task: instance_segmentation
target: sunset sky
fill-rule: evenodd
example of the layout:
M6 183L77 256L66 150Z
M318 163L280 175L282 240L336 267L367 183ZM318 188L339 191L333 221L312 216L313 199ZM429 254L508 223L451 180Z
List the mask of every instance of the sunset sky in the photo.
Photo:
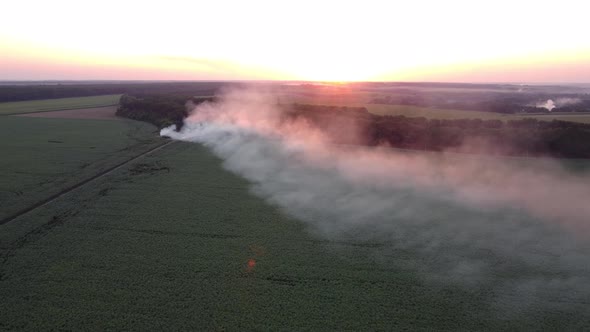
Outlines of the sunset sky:
M277 1L229 1L225 0L193 1L170 0L166 1L76 1L64 0L42 1L20 0L3 2L0 23L0 80L81 79L243 80L254 79L345 81L357 80L503 82L590 82L590 40L588 22L589 4L584 0L540 1L370 1Z

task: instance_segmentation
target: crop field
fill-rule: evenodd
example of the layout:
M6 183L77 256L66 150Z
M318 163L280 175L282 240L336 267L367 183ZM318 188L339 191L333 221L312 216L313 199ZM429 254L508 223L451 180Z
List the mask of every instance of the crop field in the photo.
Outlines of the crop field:
M117 106L107 106L103 107L96 107L80 109L75 109L52 111L40 112L26 113L14 115L14 116L29 117L52 118L75 119L117 119L116 113L117 109Z
M14 102L8 102L0 103L0 115L9 115L36 112L41 112L61 110L72 109L80 109L85 108L110 106L118 104L119 99L121 95L116 94L114 95L106 95L86 97L65 98L41 100L24 101Z
M155 134L155 127L144 123L121 119L116 121L100 120L58 119L0 116L0 149L4 158L0 159L0 200L2 204L0 211L0 220L46 197L56 193L115 164L123 161L158 144L159 140Z
M487 311L483 294L423 284L413 273L395 265L379 265L372 256L383 244L362 242L328 241L313 237L299 222L285 216L281 211L249 193L249 183L221 169L220 161L201 146L177 142L143 158L10 223L0 226L2 249L0 288L3 300L0 304L0 326L4 329L81 329L90 325L98 329L151 329L246 330L315 329L340 330L427 329L435 325L439 329L463 330L550 327L557 328L559 322L549 315L541 322L534 316L529 320L498 319ZM402 261L413 257L409 252L395 252L396 259Z

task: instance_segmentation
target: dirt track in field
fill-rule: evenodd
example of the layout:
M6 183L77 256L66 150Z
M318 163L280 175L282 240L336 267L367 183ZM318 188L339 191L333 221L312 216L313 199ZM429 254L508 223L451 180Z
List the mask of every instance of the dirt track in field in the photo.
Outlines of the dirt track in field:
M85 108L78 109L64 110L55 111L37 112L14 115L17 116L29 117L52 118L77 119L103 119L112 120L117 119L115 113L117 109L117 106L109 106L105 107Z
M45 205L70 192L90 182L107 175L117 170L142 157L152 153L169 145L174 143L174 141L164 141L164 142L150 149L113 166L94 175L71 186L64 189L59 192L48 197L3 219L0 219L0 225L4 224L18 218L23 215L40 207Z

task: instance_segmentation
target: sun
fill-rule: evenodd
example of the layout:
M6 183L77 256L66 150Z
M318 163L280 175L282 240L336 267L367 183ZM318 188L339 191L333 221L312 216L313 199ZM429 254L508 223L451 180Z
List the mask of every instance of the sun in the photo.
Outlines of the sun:
M290 70L294 76L298 79L310 81L341 82L367 81L374 77L376 73L372 66L359 60L349 56L341 56L333 55L319 55L315 58L304 61L301 59L297 62L293 62Z

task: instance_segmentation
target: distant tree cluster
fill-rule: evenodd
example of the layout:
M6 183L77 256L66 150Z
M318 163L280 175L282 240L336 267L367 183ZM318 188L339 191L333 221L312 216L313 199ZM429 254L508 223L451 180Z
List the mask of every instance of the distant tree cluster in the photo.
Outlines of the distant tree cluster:
M85 84L81 83L71 84L48 84L26 85L0 85L0 102L46 99L89 96L112 94L128 94L136 96L163 95L189 95L212 96L223 86L229 85L225 82L161 82L139 83L91 83Z
M177 93L169 95L160 93L155 95L150 95L142 94L139 96L123 95L120 99L119 107L116 113L119 116L141 121L149 122L160 128L167 127L174 124L178 129L182 127L184 118L188 116L185 104L188 100L192 100L196 104L213 99L204 97L191 97Z
M559 105L552 110L552 112L590 112L590 99L583 99L578 102L573 104Z
M513 120L509 121L473 119L429 119L422 117L388 116L378 116L371 114L364 108L353 108L295 104L289 111L290 118L303 118L322 130L334 143L349 144L359 144L373 146L385 144L393 147L410 149L443 151L447 150L474 153L581 158L590 158L590 124L554 120L550 121L540 121L536 119Z
M489 154L562 157L575 158L590 158L590 124L556 120L550 121L541 121L537 119L525 119L508 121L475 119L429 119L422 117L390 116L379 116L369 113L366 108L300 104L281 105L285 110L285 120L303 119L318 128L333 142L339 144L353 144L373 146L386 145L398 148L439 151L450 151ZM184 119L188 115L185 105L189 99L196 104L206 101L213 101L213 98L191 97L177 93L168 95L161 94L147 94L138 96L122 95L117 115L151 123L161 128L174 124L181 129Z
M378 116L371 114L363 107L349 107L297 104L286 106L285 116L292 118L303 118L320 129L336 143L372 145L386 144L394 147L440 151L445 150L516 155L590 158L590 124L563 121L540 121L536 119L528 119L507 121L474 119L461 119L451 120L398 116ZM160 128L174 124L180 128L187 113L185 102L191 98L195 104L214 98L192 96L212 96L224 87L241 85L228 82L83 82L69 83L44 82L34 85L19 84L9 85L0 85L0 102L85 96L112 94L122 94L117 115L154 124ZM547 109L531 105L557 97L552 113L590 111L590 100L586 94L561 92L557 93L537 88L537 92L521 93L510 86L430 83L359 83L349 85L359 91L377 91L373 95L372 103L409 105L425 107L487 111L502 113L548 113ZM345 97L340 90L320 85L305 85L298 87L281 87L285 92L294 96L322 97L331 96L335 101ZM445 89L427 90L431 87ZM558 103L560 99L571 101ZM394 88L383 92L385 87Z
M590 124L556 120L550 121L541 121L533 118L507 121L475 119L429 119L422 117L390 116L379 116L369 113L366 108L300 104L284 105L286 119L304 119L324 132L332 142L342 144L356 144L372 146L385 145L400 148L439 151L452 151L489 154L564 157L573 158L590 158ZM183 124L183 120L187 116L186 101L190 99L196 104L214 99L194 97L176 91L172 93L139 93L135 95L122 95L117 115L154 124L160 128L175 124L179 129Z

